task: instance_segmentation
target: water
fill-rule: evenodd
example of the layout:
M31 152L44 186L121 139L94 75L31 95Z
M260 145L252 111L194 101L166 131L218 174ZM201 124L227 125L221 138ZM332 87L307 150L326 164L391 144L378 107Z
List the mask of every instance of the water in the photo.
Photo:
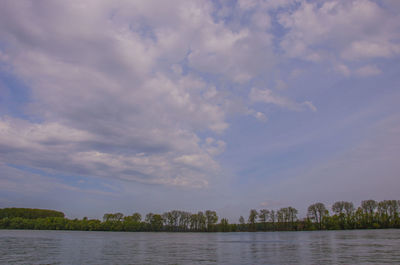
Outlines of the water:
M108 232L52 231L11 230L0 230L0 264L7 264L230 264L362 264L379 264L390 263L400 264L400 230L373 230L339 231L244 233L144 233Z

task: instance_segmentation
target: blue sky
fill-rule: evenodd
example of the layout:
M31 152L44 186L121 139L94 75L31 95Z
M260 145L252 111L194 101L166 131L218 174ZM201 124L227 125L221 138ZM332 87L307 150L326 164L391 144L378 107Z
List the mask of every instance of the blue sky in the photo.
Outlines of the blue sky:
M0 3L0 207L30 207L62 210L70 217L101 217L104 212L160 212L176 209L192 211L211 209L235 222L240 215L247 216L249 209L276 209L292 205L304 216L308 205L320 201L329 206L338 200L349 200L357 204L364 199L399 199L400 145L400 2L363 0L339 1L266 0L208 1L95 1L41 2L12 0Z

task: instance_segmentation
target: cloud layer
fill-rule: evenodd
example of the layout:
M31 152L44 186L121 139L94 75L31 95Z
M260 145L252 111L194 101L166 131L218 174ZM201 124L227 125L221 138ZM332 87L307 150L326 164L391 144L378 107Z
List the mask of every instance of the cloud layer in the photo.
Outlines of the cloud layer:
M30 115L36 123L13 117L3 117L1 121L0 141L2 150L7 153L2 162L58 171L69 174L92 175L154 183L190 186L206 186L208 175L216 175L218 166L213 157L223 150L224 142L212 138L202 139L197 136L198 131L221 134L227 127L224 110L218 105L217 92L212 85L191 74L182 74L178 63L186 58L192 37L197 28L208 25L210 30L202 29L208 34L216 34L224 29L212 22L206 12L208 7L197 3L169 5L161 13L159 3L153 2L146 3L118 1L114 3L93 1L83 4L78 1L73 3L46 3L34 4L29 1L14 2L9 1L2 4L2 18L1 35L6 42L6 63L12 65L12 73L23 79L31 89L31 98L27 107ZM190 16L191 12L198 15L198 21ZM175 29L180 24L184 29ZM171 8L180 5L181 9ZM205 46L196 40L197 45Z
M345 76L368 77L382 74L381 66L370 60L395 58L400 54L399 33L400 21L398 13L391 10L393 2L384 3L365 0L343 1L299 1L279 0L202 1L198 0L146 1L39 1L3 1L0 5L0 70L19 80L28 88L20 111L25 115L17 115L3 109L0 118L0 163L31 168L67 175L94 176L153 184L193 187L206 187L223 172L217 157L227 148L224 133L229 130L231 117L238 115L250 115L263 122L267 121L269 106L301 112L317 111L318 102L311 102L306 94L292 94L288 82L303 72L294 66L285 70L293 72L283 77L276 73L294 61L326 65ZM0 92L14 93L11 87L0 86Z

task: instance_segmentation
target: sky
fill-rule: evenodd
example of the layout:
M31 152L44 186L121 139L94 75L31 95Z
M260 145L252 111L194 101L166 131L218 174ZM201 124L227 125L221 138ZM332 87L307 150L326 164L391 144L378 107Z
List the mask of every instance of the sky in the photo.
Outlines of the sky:
M23 207L62 210L69 218L101 218L105 212L140 213L161 213L175 209L193 212L210 209L236 223L240 215L247 216L250 209L276 209L289 206L297 208L301 218L311 203L322 202L328 207L338 200L352 201L357 206L362 200L400 199L400 1L394 0L313 0L183 0L47 1L5 0L0 2L0 207Z

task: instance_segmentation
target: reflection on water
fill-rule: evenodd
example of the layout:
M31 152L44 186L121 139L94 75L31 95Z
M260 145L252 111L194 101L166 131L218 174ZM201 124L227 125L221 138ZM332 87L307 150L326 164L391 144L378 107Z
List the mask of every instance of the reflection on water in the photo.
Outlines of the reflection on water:
M330 231L298 232L218 233L135 233L58 231L4 230L0 230L0 264L7 264L369 264L400 263L400 230L385 230Z

